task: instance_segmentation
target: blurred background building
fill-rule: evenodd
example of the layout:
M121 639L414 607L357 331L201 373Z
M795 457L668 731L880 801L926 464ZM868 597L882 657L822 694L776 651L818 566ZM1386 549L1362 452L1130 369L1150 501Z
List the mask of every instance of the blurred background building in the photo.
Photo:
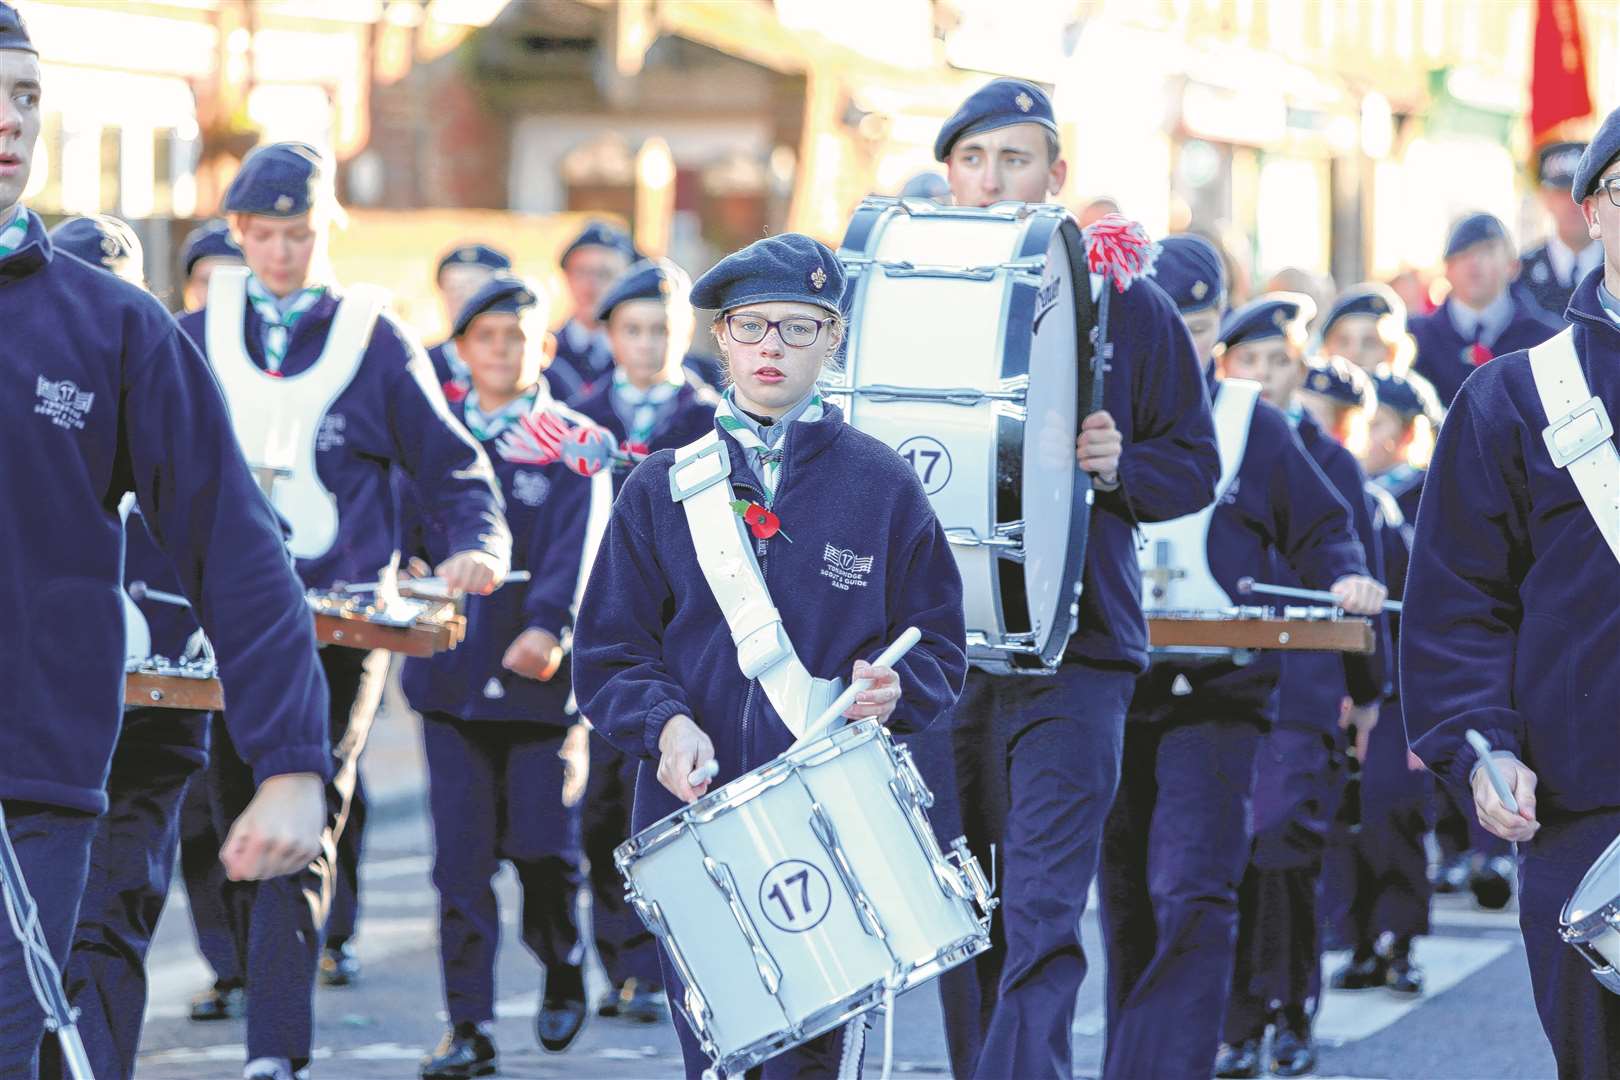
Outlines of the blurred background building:
M174 244L197 219L210 215L242 156L257 142L302 138L331 152L351 222L334 246L339 275L393 287L402 313L432 335L442 322L431 293L432 266L443 247L469 236L514 248L524 271L546 279L565 235L589 214L626 221L646 252L674 256L695 272L763 232L797 228L836 244L855 204L867 193L892 193L931 161L937 126L971 88L992 75L1018 75L1052 88L1071 169L1061 200L1077 210L1105 196L1157 234L1193 226L1219 235L1258 280L1287 265L1349 281L1433 269L1452 219L1473 208L1497 212L1528 245L1545 229L1527 168L1538 140L1583 133L1620 101L1620 3L1587 0L21 0L42 55L46 84L42 160L27 201L47 216L106 210L137 223L159 293L172 288Z

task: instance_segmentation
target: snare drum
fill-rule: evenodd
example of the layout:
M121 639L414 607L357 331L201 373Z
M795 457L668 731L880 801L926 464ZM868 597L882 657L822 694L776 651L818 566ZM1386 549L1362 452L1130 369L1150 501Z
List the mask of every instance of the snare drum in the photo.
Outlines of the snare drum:
M1594 968L1594 976L1609 991L1620 994L1620 838L1617 838L1594 863L1562 911L1560 921L1560 937L1577 950Z
M677 1002L719 1073L733 1076L830 1030L988 949L989 885L962 839L943 855L924 812L933 800L908 755L870 718L789 752L642 831L615 851L615 862L627 882L627 899L660 942L686 988Z
M941 207L925 201L869 198L858 209L838 253L849 274L850 320L845 370L823 378L823 392L841 406L849 423L892 446L915 470L950 539L963 582L969 660L991 672L1051 673L1056 667L1075 625L1084 519L1074 520L1081 353L1091 325L1095 281L1086 271L1084 242L1077 224L1060 206L1007 203L984 209Z

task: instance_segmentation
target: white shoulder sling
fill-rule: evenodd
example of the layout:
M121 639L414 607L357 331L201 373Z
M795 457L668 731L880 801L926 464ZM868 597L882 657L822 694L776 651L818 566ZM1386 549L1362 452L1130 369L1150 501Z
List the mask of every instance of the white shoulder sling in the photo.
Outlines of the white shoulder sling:
M767 587L742 521L730 505L736 497L730 480L731 464L727 445L714 430L676 451L676 461L669 473L671 497L684 508L698 562L726 621L738 651L738 664L745 678L758 679L768 699L796 738L802 735L806 726L843 690L842 680L824 680L811 676L795 653Z
M1555 466L1566 469L1616 559L1620 561L1620 453L1613 442L1614 426L1602 400L1593 395L1582 371L1573 340L1572 327L1528 351L1535 387L1550 423L1542 434Z

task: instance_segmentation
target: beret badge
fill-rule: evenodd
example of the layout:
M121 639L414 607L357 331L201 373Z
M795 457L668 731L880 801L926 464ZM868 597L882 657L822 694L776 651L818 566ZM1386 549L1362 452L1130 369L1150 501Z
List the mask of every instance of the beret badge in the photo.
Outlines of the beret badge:
M118 242L109 236L104 236L100 241L100 247L102 252L108 257L115 257L119 251Z
M1286 311L1280 308L1273 313L1273 323L1280 329L1286 329L1289 321L1288 315Z
M1021 112L1029 112L1034 104L1032 97L1026 92L1021 91L1015 98L1014 102Z
M291 196L284 194L277 197L274 202L274 206L277 211L284 213L292 209L293 204L293 200Z
M810 283L813 289L819 292L825 286L827 279L827 273L823 268L818 266L810 273L809 278Z
M1207 294L1209 290L1209 284L1202 280L1198 280L1191 287L1191 294L1195 300L1202 300Z

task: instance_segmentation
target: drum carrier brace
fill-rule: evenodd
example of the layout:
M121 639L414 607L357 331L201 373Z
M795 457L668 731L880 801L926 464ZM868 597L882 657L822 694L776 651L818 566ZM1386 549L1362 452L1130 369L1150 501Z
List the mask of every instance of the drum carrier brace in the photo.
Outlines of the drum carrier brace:
M808 726L843 690L842 679L825 680L811 676L795 652L770 593L740 517L731 508L736 495L730 481L731 463L728 446L715 429L675 452L677 458L669 473L671 499L683 505L697 560L731 632L743 676L758 681L768 700L797 740Z
M1567 471L1612 553L1620 561L1620 453L1613 444L1614 426L1602 400L1591 392L1574 346L1572 328L1568 328L1528 352L1535 387L1550 424L1541 432L1554 465Z

